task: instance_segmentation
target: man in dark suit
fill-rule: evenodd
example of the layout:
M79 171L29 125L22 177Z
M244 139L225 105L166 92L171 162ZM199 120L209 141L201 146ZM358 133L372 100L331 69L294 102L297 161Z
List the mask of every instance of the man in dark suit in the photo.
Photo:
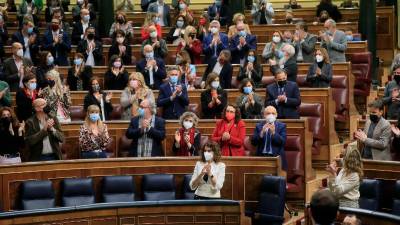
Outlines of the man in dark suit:
M299 114L297 110L298 106L301 104L300 93L299 89L296 83L291 81L287 81L287 76L285 70L277 70L275 77L276 82L267 86L266 94L267 98L264 106L273 106L277 109L278 113L278 119L299 119Z
M94 23L90 21L90 14L89 10L85 9L82 9L80 13L81 17L81 20L77 22L73 25L72 38L71 37L73 46L74 45L78 45L81 40L84 40L85 36L84 33L88 27L93 27L97 30L95 25ZM95 32L96 34L99 32ZM98 39L97 35L96 38L97 39Z
M138 110L139 116L132 118L130 124L126 133L126 138L132 139L132 143L130 151L130 156L135 157L139 157L162 156L163 154L162 142L165 138L165 123L164 119L156 116L156 107L154 103L150 103L148 100L144 100L140 103L140 107Z
M315 50L315 45L317 41L317 36L316 36L312 34L308 33L308 27L306 23L302 21L303 22L298 22L296 25L296 31L294 35L294 41L293 43L295 47L296 51L296 58L297 62L313 63L315 60L314 54Z
M22 81L24 77L25 72L31 70L32 64L31 60L24 58L23 47L20 43L16 42L12 44L12 51L13 55L9 58L4 61L3 66L4 80L9 84L10 90L11 92L15 92L21 87L23 87L23 83Z
M187 90L185 86L180 83L180 78L179 69L175 66L169 68L168 75L169 81L165 83L160 86L159 93L157 101L157 106L162 108L162 117L165 119L179 119L181 115L185 112L187 107L189 104L189 100Z
M216 61L212 62L209 63L203 75L202 80L201 87L205 89L205 81L206 81L209 74L213 72L214 73L218 74L220 79L220 87L224 89L230 89L231 87L232 76L233 70L232 66L230 62L231 54L229 50L223 50L219 55L219 56Z
M40 44L38 35L35 30L33 22L28 20L24 20L23 23L22 29L16 32L12 35L12 43L16 42L20 43L23 47L24 55L24 57L30 59L36 66L38 63L38 55Z
M164 27L168 27L172 25L171 22L170 11L170 7L163 1L165 0L157 0L156 2L150 3L148 7L147 12L150 12L155 13L162 16L160 23L160 26Z
M294 82L296 82L298 69L295 54L295 50L293 46L289 44L287 44L283 46L281 50L283 54L283 57L277 62L274 60L269 60L271 66L270 68L271 72L275 75L276 74L278 70L283 69L287 75L287 80Z
M209 6L207 12L211 22L211 20L216 20L220 22L221 26L223 26L230 25L232 18L231 12L229 7L226 3L225 5L225 0L216 0L214 1L216 2Z
M145 79L145 82L147 86L154 90L158 90L164 79L166 78L165 65L163 60L159 58L154 57L154 53L153 48L151 45L146 45L143 49L143 54L145 57L138 62L136 66L136 71L142 73Z
M98 66L102 65L103 61L103 54L102 43L96 40L95 39L96 31L94 27L88 27L85 32L85 39L80 41L79 44L77 48L77 52L84 54L86 65L91 66Z
M237 34L233 36L230 42L230 49L232 56L232 61L230 61L234 64L241 64L243 65L248 53L250 49L256 49L257 39L256 41L256 36L246 33L245 27L243 23L241 23L236 26L237 30Z
M46 32L43 39L43 49L51 52L54 58L54 64L60 66L69 66L68 55L71 50L71 44L69 36L67 31L63 31L60 27L60 20L56 19L52 19L52 22L51 29L46 31Z
M209 28L210 26L210 33L206 36L203 39L203 53L205 56L205 63L209 63L215 61L222 50L226 49L230 49L229 48L228 36L224 33L220 31L220 23L216 20L215 20L210 23Z
M286 140L286 124L276 121L277 116L277 112L274 106L267 106L264 110L263 114L265 119L265 121L258 123L255 128L251 141L252 144L257 147L256 156L266 156L273 157L280 156L282 163L282 168L287 171L287 164L286 157L284 149Z
M48 114L50 107L43 98L38 98L33 102L33 106L35 110L35 115L34 115L26 121L26 132L25 137L27 146L30 151L29 157L29 161L39 161L58 160L62 160L62 155L60 147L60 143L62 143L64 139L64 136L61 130L61 126L58 122L57 118L51 118Z

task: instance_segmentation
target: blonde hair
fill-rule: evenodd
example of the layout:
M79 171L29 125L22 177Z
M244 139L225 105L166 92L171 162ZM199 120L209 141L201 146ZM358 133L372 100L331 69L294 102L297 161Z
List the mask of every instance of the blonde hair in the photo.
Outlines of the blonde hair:
M189 37L190 33L197 33L197 31L195 27L189 25L188 27L187 25L184 31L184 40L188 45L189 41Z
M187 111L188 112L183 113L180 117L179 122L182 127L183 125L183 123L185 119L191 117L193 120L193 126L194 128L197 127L199 119L195 113Z
M85 126L88 126L90 123L91 122L90 117L91 112L96 111L98 111L100 115L101 111L100 108L96 105L90 105L87 109L86 115L84 123ZM101 132L104 128L104 125L101 119L100 119L96 121L98 127Z
M138 80L141 84L142 88L147 89L149 89L146 84L145 82L144 75L143 77L142 73L138 72L133 72L129 77L129 81L131 80ZM128 83L128 88L129 86L129 82Z
M243 18L243 24L245 21L245 15L241 13L235 13L232 20L233 23L236 24L238 19L241 17Z
M52 69L46 73L46 77L48 77L52 78L55 82L55 87L54 85L55 90L54 91L57 96L61 98L63 94L63 85L61 81L59 72L54 69ZM50 91L53 91L52 88L49 88Z
M358 173L360 181L361 179L362 181L363 173L363 165L361 155L357 148L357 145L349 144L345 152L345 154L343 158L343 165L344 173L347 175L354 172Z

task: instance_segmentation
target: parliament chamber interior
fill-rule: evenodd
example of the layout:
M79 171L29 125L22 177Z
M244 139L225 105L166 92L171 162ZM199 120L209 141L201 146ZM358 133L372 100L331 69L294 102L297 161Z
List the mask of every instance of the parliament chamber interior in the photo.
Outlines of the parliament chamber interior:
M332 225L400 225L400 77L399 4L393 0L140 0L10 0L0 0L0 224L71 224L106 225L151 224Z

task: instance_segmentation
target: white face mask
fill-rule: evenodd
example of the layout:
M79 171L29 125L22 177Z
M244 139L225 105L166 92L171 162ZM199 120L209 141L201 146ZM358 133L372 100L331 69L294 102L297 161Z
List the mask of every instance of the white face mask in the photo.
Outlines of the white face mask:
M204 157L206 161L211 161L213 158L213 152L204 152Z
M316 55L316 60L318 63L323 61L323 59L324 59L322 55Z
M216 34L218 32L218 28L214 27L213 26L210 30L212 34Z
M266 122L271 124L275 122L276 120L276 116L273 114L268 114L266 118Z
M273 42L278 43L281 41L281 38L277 36L275 36L272 38Z
M23 57L24 54L23 49L19 49L17 52L17 56L22 57Z
M188 121L184 121L183 124L183 125L185 129L189 129L193 127L193 122Z

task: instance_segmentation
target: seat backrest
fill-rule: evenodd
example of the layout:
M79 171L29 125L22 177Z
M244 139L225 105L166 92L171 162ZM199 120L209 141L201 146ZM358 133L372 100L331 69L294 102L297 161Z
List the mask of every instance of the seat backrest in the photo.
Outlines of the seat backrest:
M301 137L298 135L288 135L286 140L285 147L285 152L286 158L288 165L287 174L287 178L288 182L290 182L295 179L300 175L304 176L304 160L305 162L304 155L304 150L301 143Z
M131 202L135 200L135 185L134 180L132 176L107 176L103 178L102 187L102 198L103 202Z
M315 139L322 140L328 137L324 129L322 129L323 123L322 105L319 103L301 103L300 107L299 108L299 113L301 117L305 117L309 119L308 120L309 130L313 132L313 138Z
M274 83L275 81L275 77L273 76L263 76L262 79L262 86L265 87L269 85L270 84Z
M170 174L145 174L147 175L143 175L142 186L143 196L143 200L146 201L151 201L170 200L174 200L176 195L175 194L175 186L174 175Z
M36 180L34 181L25 181L21 184L20 193L20 201L22 210L31 210L36 209L51 208L55 207L55 196L52 184L50 180L44 180L40 181Z
M86 113L83 106L81 105L71 105L69 109L70 111L70 116L72 121L83 121L85 119Z
M192 176L192 174L186 174L184 176L182 184L183 196L184 199L189 199L193 200L194 198L194 191L190 187L190 183Z
M307 82L306 77L307 79L307 75L302 74L298 74L296 78L296 83L298 84L299 88L306 87L310 87L310 84Z
M357 70L361 71L361 77L364 78L370 79L371 77L372 57L372 56L371 52L361 52L359 53L353 53L351 57L352 70ZM359 75L356 75L356 80L358 76Z
M208 136L204 135L202 135L201 138L200 145L200 149L202 149L204 145L208 142L209 138Z
M360 189L359 187L360 192L359 205L361 209L365 209L374 211L378 211L379 210L380 190L380 182L379 180L369 179L363 179L362 183L360 185Z
M93 182L92 178L67 178L62 181L62 195L61 202L62 206L76 206L81 205L94 204L95 202L95 198L93 186Z
M395 184L395 186L393 196L393 202L392 213L396 215L400 216L400 180L397 180Z
M331 85L333 98L336 104L336 107L335 114L342 114L342 112L348 110L349 108L349 98L347 76L343 75L336 75L332 77Z
M196 103L191 103L188 105L188 109L187 110L194 113L198 116L200 116L201 112L200 111L199 105Z
M111 114L110 115L110 120L120 120L122 115L123 109L123 107L119 104L113 104L113 110Z
M284 209L285 205L286 185L285 178L277 176L264 176L262 179L259 194L259 200L257 209L258 213L260 213L274 216L283 217Z

